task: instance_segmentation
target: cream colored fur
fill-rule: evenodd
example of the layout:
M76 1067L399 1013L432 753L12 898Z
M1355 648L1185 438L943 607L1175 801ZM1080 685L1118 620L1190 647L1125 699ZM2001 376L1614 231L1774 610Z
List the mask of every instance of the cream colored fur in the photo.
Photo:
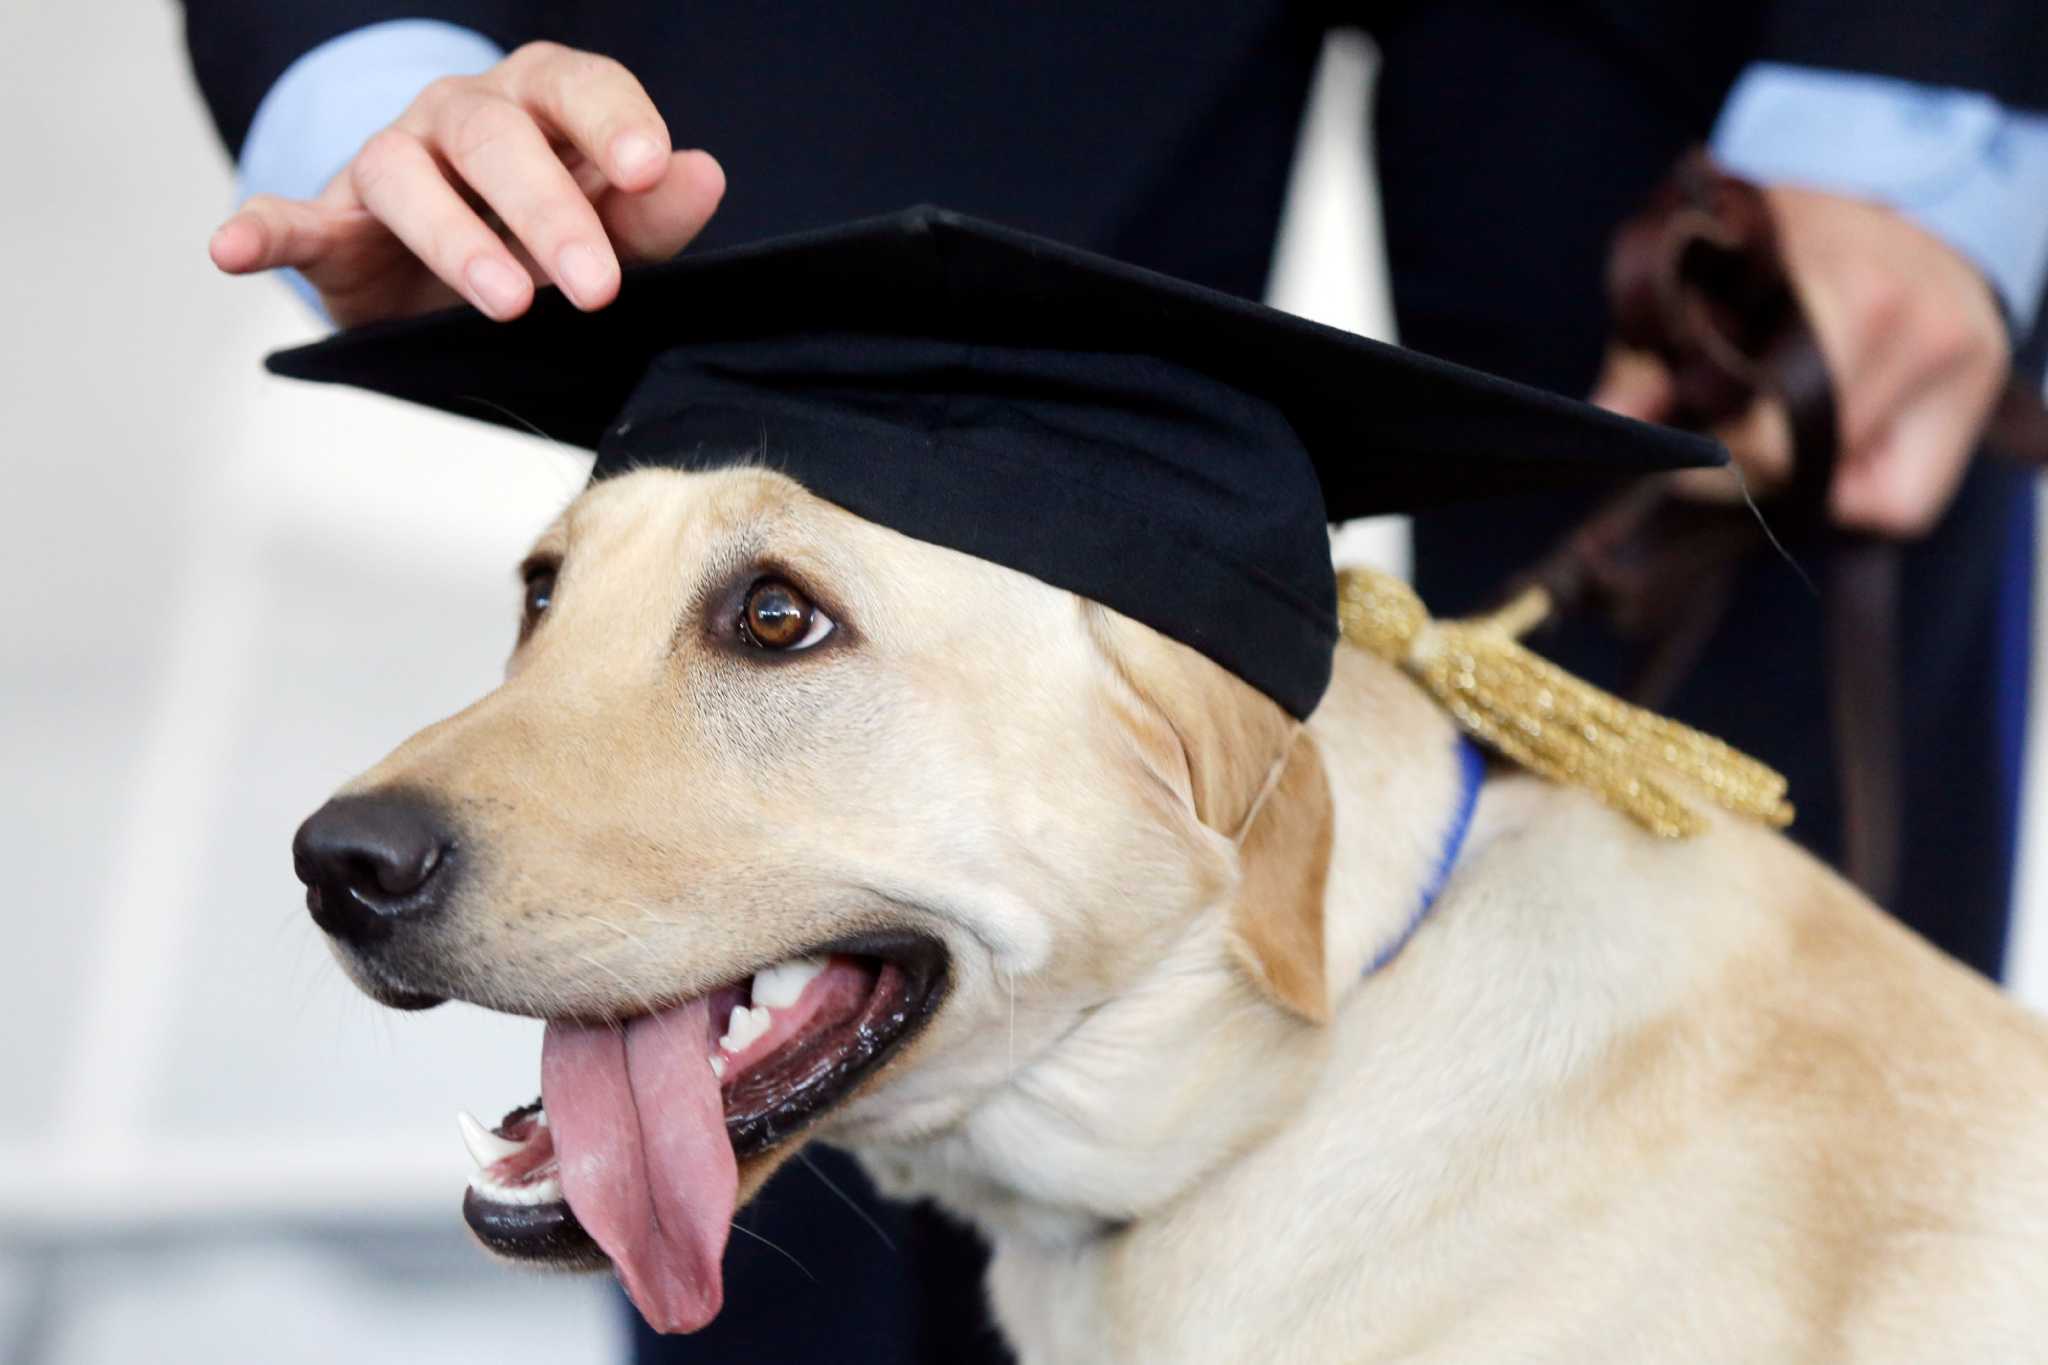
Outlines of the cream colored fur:
M565 559L555 600L493 696L416 738L355 785L423 787L459 812L472 865L451 925L403 969L349 963L368 988L435 990L530 1014L623 1015L684 997L859 927L917 928L948 945L953 986L937 1019L895 1063L819 1126L900 1195L936 1197L993 1238L992 1300L1024 1362L1701 1361L2048 1361L2048 1029L1911 937L1780 836L1725 818L1690 843L1658 843L1578 794L1509 774L1487 782L1467 846L1430 920L1386 969L1362 972L1411 917L1458 798L1452 729L1422 694L1377 661L1340 649L1330 694L1305 728L1191 650L1023 576L865 524L766 472L647 472L597 486L541 542ZM718 643L723 586L768 569L793 577L841 623L833 649L767 664Z

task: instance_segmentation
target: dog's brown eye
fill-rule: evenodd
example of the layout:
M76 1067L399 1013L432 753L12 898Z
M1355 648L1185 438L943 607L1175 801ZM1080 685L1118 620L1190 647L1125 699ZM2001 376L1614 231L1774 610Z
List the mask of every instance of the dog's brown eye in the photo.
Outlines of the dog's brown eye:
M527 573L525 580L525 593L522 632L530 631L537 619L550 606L555 587L557 570L554 566L536 566Z
M804 596L788 583L778 579L763 579L748 590L741 615L741 630L747 640L760 648L785 651L807 648L817 643L830 633L833 623Z

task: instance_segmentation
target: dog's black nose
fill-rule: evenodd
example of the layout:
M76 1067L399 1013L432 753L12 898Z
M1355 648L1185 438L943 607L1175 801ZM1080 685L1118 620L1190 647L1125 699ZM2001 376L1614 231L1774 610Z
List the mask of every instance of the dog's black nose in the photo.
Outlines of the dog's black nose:
M451 825L431 803L408 793L385 793L341 797L329 802L301 825L293 841L295 872L307 888L307 906L315 922L329 934L358 945L380 940L402 925L429 917L438 909L451 878L447 869L455 853Z

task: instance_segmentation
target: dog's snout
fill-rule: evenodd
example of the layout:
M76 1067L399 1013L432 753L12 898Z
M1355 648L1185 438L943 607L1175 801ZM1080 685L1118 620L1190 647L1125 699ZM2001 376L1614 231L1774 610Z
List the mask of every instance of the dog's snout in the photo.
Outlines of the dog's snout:
M447 890L455 847L451 824L431 802L407 793L374 793L332 799L300 826L293 843L295 871L307 888L308 909L318 925L328 933L355 945L383 939L401 925L425 919L439 909Z

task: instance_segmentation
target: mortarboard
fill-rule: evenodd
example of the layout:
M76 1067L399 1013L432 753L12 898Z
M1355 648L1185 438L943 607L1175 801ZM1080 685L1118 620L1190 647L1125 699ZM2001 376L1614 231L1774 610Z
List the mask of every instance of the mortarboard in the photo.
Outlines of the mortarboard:
M1718 445L939 208L917 210L676 260L632 273L613 306L585 315L551 293L511 325L463 309L360 328L268 358L278 375L348 384L470 417L525 426L598 453L592 477L652 463L694 469L746 464L779 468L825 499L899 532L1003 564L1106 605L1202 652L1304 718L1327 687L1338 629L1327 523L1486 496L1592 483L1726 460Z

